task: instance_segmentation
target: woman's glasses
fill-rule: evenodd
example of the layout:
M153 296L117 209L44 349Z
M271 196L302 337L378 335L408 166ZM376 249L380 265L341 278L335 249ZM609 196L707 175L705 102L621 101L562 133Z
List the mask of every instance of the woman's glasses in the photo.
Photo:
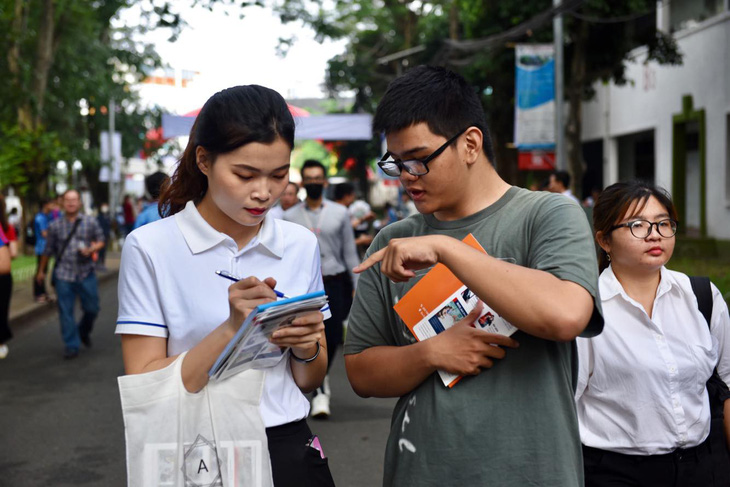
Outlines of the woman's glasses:
M628 227L632 235L636 238L642 239L646 238L651 234L653 226L656 226L657 231L661 237L668 238L673 237L677 231L677 221L670 219L665 219L655 222L651 222L647 220L636 220L612 226L611 231L619 228Z

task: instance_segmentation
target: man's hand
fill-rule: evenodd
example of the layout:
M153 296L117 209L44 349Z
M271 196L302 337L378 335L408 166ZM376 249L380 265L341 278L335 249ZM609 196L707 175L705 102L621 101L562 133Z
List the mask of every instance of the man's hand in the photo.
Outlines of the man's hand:
M253 276L241 280L233 284L229 288L229 307L230 313L226 324L235 332L238 330L247 317L256 306L275 301L277 297L273 290L277 281L270 277L262 281Z
M45 280L45 273L41 268L36 275L35 279L38 284L42 284Z
M82 256L87 257L91 257L91 256L94 252L93 248L90 246L88 247L84 247L80 249L79 248L79 252Z
M483 307L481 301L466 317L436 336L423 342L429 345L428 353L430 361L436 369L460 375L478 375L483 369L490 368L494 365L494 359L501 359L505 357L506 353L502 346L514 348L518 347L519 343L513 339L502 335L490 333L475 328L474 322L478 319Z
M449 237L438 235L423 236L391 240L386 247L374 253L352 271L359 274L379 262L381 263L380 271L394 282L404 282L414 277L415 271L430 267L439 262L440 253L450 240L454 240Z

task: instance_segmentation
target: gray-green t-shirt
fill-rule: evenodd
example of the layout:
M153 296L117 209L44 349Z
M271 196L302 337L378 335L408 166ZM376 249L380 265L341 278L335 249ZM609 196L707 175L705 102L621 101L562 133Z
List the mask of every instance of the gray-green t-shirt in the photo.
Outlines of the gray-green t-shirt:
M518 331L513 337L521 343L519 349L506 349L506 357L477 376L465 377L451 389L445 388L436 372L398 401L393 416L391 431L386 450L384 486L432 486L457 485L515 487L571 487L583 485L583 469L577 420L573 398L577 367L575 342L562 343L543 339ZM590 292L596 304L598 271L593 241L585 214L577 204L561 195L511 187L496 203L473 215L457 221L442 222L429 215L416 215L382 229L368 252L378 251L393 238L440 234L462 239L471 232L489 255L520 265L549 272L561 279L576 282ZM403 346L416 341L392 307L428 270L417 273L417 278L405 283L393 283L374 266L361 275L350 317L344 354L355 354L374 346ZM603 321L597 308L584 335L592 336L601 332Z

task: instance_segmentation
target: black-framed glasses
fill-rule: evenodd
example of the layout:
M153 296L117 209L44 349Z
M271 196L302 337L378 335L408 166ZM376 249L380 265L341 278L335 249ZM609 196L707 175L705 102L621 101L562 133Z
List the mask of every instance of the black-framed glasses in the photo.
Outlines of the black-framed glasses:
M651 222L647 220L636 220L612 226L610 231L624 227L628 227L632 235L636 238L643 239L648 237L651 233L653 226L656 226L657 231L661 237L670 238L676 234L677 230L677 222L672 219L665 219L655 222Z
M429 169L427 164L441 154L444 150L461 136L469 127L466 127L453 136L431 154L425 158L421 159L412 159L401 161L393 159L390 152L386 152L377 165L389 176L394 177L398 177L403 169L408 173L415 176L421 176L428 173Z

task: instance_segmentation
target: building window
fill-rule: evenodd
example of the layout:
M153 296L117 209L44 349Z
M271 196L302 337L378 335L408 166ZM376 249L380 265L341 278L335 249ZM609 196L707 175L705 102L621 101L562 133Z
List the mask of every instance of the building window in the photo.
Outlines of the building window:
M721 13L725 10L725 0L672 0L669 2L670 16L670 28L672 33L683 29L690 28L707 19Z
M654 130L650 130L618 137L619 180L622 181L637 179L653 184L655 180L655 135Z

